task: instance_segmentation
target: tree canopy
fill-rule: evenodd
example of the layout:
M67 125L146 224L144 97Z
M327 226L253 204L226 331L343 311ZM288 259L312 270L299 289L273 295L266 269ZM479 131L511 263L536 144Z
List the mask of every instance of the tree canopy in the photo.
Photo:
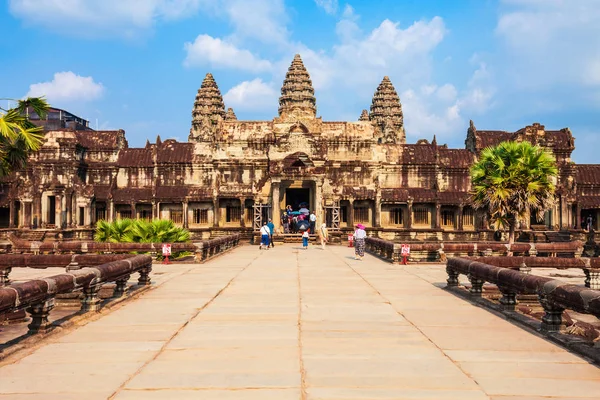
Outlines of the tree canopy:
M43 127L36 126L27 118L27 112L30 108L41 118L45 118L50 107L44 98L28 98L24 100L18 100L15 107L5 109L0 106L0 178L8 175L15 169L23 168L24 167L31 152L37 151L41 146L43 139Z
M509 243L514 243L514 234L517 223L531 213L542 219L545 213L554 203L555 179L558 172L554 156L544 149L525 141L521 142L506 141L501 143L495 147L486 148L481 153L478 161L471 167L472 191L473 204L477 208L484 208L488 210L492 221L496 227L509 228Z

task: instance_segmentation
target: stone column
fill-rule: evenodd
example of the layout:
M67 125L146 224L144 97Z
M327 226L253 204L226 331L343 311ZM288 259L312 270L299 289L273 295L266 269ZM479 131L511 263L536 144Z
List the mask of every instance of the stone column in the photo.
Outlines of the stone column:
M244 197L240 197L239 199L240 203L240 227L244 227L246 226L245 221L245 199Z
M354 199L349 199L348 221L348 224L350 228L354 228L354 207L353 202L354 204Z
M463 217L464 205L460 204L458 210L458 222L457 227L458 225L458 230L462 231L464 229L463 222Z
M324 213L322 198L322 193L323 179L318 179L315 184L316 188L315 195L315 211L317 219L315 226L320 226L325 220L323 213Z
M9 228L12 228L16 226L14 226L15 214L15 201L11 199L9 205Z
M411 199L410 198L407 202L408 215L407 222L407 229L412 229L414 219L413 210L413 200Z
M136 203L134 202L130 202L131 213L132 219L136 219L138 218L137 213Z
M114 222L115 220L115 207L114 202L112 199L108 201L108 209L107 211L108 215L107 217L109 222Z
M218 198L214 198L213 201L213 227L218 227L219 225L219 213L220 215L219 208L219 203Z
M381 225L381 196L379 190L378 190L376 195L374 207L375 207L375 211L374 226L376 227L380 227Z
M183 228L187 229L188 227L188 201L186 200L182 202L183 216Z
M38 196L34 197L32 206L33 208L33 228L37 228L41 227L41 222L42 222L41 218L42 212L42 206L41 193L40 196Z
M581 206L579 202L577 202L576 207L576 213L575 220L576 224L575 225L575 229L581 229Z
M66 219L66 223L67 227L71 227L72 226L73 216L73 195L72 193L68 195L65 194L65 203ZM68 197L68 202L67 200Z
M435 214L434 227L435 229L439 229L440 228L441 210L441 205L438 203L436 203L435 206Z
M271 183L272 189L272 218L275 228L275 232L279 232L281 227L280 214L281 214L280 205L280 180L273 178ZM315 199L315 205L316 203L316 197Z
M63 207L62 209L63 201L63 196L60 194L56 194L55 197L55 226L59 229L62 225L62 215Z

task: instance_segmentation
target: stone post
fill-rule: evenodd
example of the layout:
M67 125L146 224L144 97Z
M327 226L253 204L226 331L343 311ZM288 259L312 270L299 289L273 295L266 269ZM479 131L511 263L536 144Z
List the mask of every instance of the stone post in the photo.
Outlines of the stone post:
M436 202L435 205L435 213L434 228L436 229L440 229L441 210L441 206L440 203Z
M31 315L32 321L28 326L29 330L29 334L45 333L50 330L51 324L48 319L48 316L51 310L54 308L55 302L54 298L53 298L33 304L25 310Z
M447 266L446 267L446 271L448 276L447 281L447 286L450 287L454 287L459 286L459 273L457 272L453 269Z
M279 232L281 226L280 215L281 217L280 204L280 180L276 178L272 178L271 187L272 185L272 218L275 228L275 232ZM316 203L316 197L315 199L315 205Z
M83 293L84 297L81 303L81 311L85 312L94 311L98 311L101 307L101 300L98 295L98 293L102 285L100 284L92 283L88 286L83 288Z
M11 271L11 267L7 267L3 269L0 269L0 287L10 285L11 283L11 281L9 277Z
M581 223L581 206L579 202L577 202L576 206L575 225L575 229L580 229L582 228Z
M544 316L542 317L541 330L547 332L559 332L561 327L562 321L562 314L565 309L549 301L545 295L539 294L538 296L540 303L543 307L545 312Z
M127 290L127 283L130 277L130 275L126 275L117 280L116 283L115 289L113 293L113 298L117 298L121 297L126 294Z
M468 278L471 283L471 286L470 293L472 296L481 297L482 295L483 289L483 285L485 281L470 274L469 273Z
M458 222L457 227L458 225L458 230L461 231L464 229L463 223L463 219L464 205L462 204L460 204L458 210Z

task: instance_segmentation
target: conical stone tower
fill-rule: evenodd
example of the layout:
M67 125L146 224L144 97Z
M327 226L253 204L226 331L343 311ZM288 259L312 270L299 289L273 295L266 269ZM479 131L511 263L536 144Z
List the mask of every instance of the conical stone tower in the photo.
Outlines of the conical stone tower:
M219 122L225 118L225 107L221 93L211 73L207 73L196 96L194 106L192 113L192 125L189 140L206 140L210 138L210 133L215 134Z
M376 126L379 129L381 141L385 143L405 143L405 135L403 123L403 113L399 97L393 85L388 76L385 76L376 91L373 97L369 118Z
M312 86L312 82L299 54L296 54L289 68L281 90L281 96L279 100L279 116L283 119L312 119L316 117L316 100L314 94L314 90Z

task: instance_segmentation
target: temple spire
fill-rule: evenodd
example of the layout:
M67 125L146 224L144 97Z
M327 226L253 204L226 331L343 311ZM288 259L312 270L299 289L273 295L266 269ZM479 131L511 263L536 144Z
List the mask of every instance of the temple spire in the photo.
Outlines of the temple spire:
M229 107L227 110L225 117L225 120L228 121L236 121L237 119L237 117L233 109L234 108Z
M359 118L359 121L369 121L369 114L367 110L365 109L363 109Z
M199 137L201 133L205 133L225 118L225 107L221 93L211 73L207 73L196 96L194 106L192 113L192 128L190 134L190 139Z
M281 89L281 96L279 100L279 116L285 119L289 117L310 118L315 118L316 114L316 100L314 96L314 91L310 77L305 67L299 54L296 54L289 68Z
M405 143L405 135L403 123L403 113L399 97L391 81L388 76L384 76L373 97L369 119L379 127L382 140L386 143Z

